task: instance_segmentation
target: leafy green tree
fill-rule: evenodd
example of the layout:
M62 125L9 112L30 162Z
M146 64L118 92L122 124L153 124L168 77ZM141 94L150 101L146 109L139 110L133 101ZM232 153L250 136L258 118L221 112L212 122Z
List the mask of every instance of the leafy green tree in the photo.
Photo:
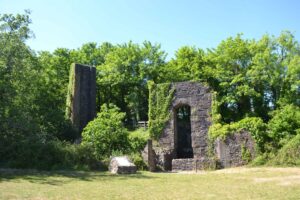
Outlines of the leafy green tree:
M251 105L250 96L257 95L254 89L249 84L249 78L246 74L248 69L252 66L252 60L253 55L249 48L253 42L251 41L242 39L241 35L238 35L234 38L229 38L221 43L215 50L209 51L207 58L209 60L208 65L204 67L203 76L218 94L221 105L220 109L222 114L223 120L227 122L238 120L243 118L251 113Z
M25 41L33 36L33 35L29 28L31 21L29 17L30 12L26 10L25 14L19 14L15 15L9 14L0 15L0 94L0 128L1 136L7 139L22 133L30 134L33 130L37 130L40 128L36 126L36 120L33 115L36 106L34 102L37 89L37 84L39 69L34 53L31 50L25 43Z
M275 109L282 103L287 104L292 103L297 104L299 97L299 65L296 65L300 50L298 42L294 38L289 32L284 32L277 38L268 36L268 35L263 36L251 49L254 54L253 60L253 65L250 70L248 70L247 74L251 79L251 86L253 86L259 95L253 98L253 105L255 112L260 114L266 121L270 118L265 114Z
M93 42L89 42L91 43L86 43L82 45L79 49L75 50L71 50L73 51L71 53L73 58L75 58L75 61L78 63L94 66L96 66L100 65L104 63L106 54L108 54L114 47L113 45L107 42L105 42L98 46L97 43Z
M284 93L284 98L280 99L279 102L280 103L284 105L287 104L293 104L299 106L300 106L300 57L299 55L295 55L288 64L287 67L287 73L285 81L285 88L283 89Z
M103 104L101 107L101 112L97 113L97 118L90 122L88 124L84 129L82 135L82 145L85 145L91 147L95 156L100 159L111 156L114 151L123 152L129 149L128 133L127 129L123 125L122 121L125 116L125 114L121 112L119 108L114 105L110 104L110 105Z
M73 62L73 58L70 50L62 48L60 48L51 53L45 51L39 53L38 57L39 65L41 69L39 75L39 88L36 94L36 102L38 108L36 112L38 116L43 123L44 128L48 134L53 137L57 137L62 140L74 140L76 136L75 131L72 130L69 122L64 117L67 88L69 76L69 68L72 62Z
M38 115L37 111L39 106L36 101L36 94L38 93L38 89L40 77L39 77L41 69L35 54L26 44L26 40L30 39L33 35L29 28L31 21L29 17L30 12L26 10L24 14L18 14L14 15L10 14L5 14L0 16L0 163L5 162L16 159L16 147L23 147L31 141L45 142L47 138L47 134Z
M205 65L205 53L204 51L200 49L196 49L195 47L184 46L177 50L175 54L175 58L170 61L165 69L165 73L167 77L165 79L166 82L173 82L194 80L198 80L202 78L202 69Z
M165 62L164 60L166 55L164 51L160 50L160 45L153 45L149 42L144 42L143 46L130 42L125 44L116 46L108 53L106 54L104 63L97 67L98 72L97 83L99 87L100 96L99 101L100 104L105 103L115 103L122 111L126 113L126 120L127 126L140 120L147 120L148 106L148 96L147 81L152 80L161 81L161 72Z
M167 54L165 53L166 52L161 50L161 45L159 44L153 44L149 41L145 41L142 46L141 48L141 52L143 59L143 60L140 66L140 78L145 82L151 80L155 82L156 83L164 82L165 80L165 76L164 72L166 65L166 58Z
M259 41L242 39L242 35L238 35L234 38L229 38L223 41L216 49L210 49L205 57L205 65L200 75L202 80L206 80L209 84L217 93L217 98L220 104L219 109L222 116L222 120L225 122L237 121L247 116L255 116L260 117L266 122L270 119L269 112L277 109L280 104L291 104L299 105L299 65L298 61L299 53L299 44L289 32L284 32L277 38L264 35Z

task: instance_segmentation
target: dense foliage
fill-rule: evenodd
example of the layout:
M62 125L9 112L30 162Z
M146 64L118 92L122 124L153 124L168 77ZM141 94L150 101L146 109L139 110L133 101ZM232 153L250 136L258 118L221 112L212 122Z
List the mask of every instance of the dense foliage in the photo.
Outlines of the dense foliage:
M26 45L26 41L34 36L30 29L30 14L27 10L24 14L0 14L0 164L8 166L31 167L52 166L65 160L74 160L68 164L60 164L67 166L90 163L83 159L71 159L68 152L73 152L72 155L90 155L90 160L97 160L92 156L109 155L114 149L119 150L127 149L136 155L145 140L131 139L127 135L125 127L130 129L134 128L139 120L149 120L154 128L150 130L151 137L158 137L167 118L167 109L172 97L169 84L164 84L161 89L155 88L155 84L192 80L206 82L215 92L213 110L213 118L214 124L210 132L213 137L222 136L235 130L248 129L253 135L256 140L261 151L275 153L299 133L300 79L300 48L299 43L291 32L285 31L277 37L265 35L259 40L244 39L242 34L224 40L216 48L204 50L194 47L184 46L176 51L174 58L166 59L167 54L162 50L160 45L146 41L142 44L136 44L132 42L121 44L101 43L87 43L76 49L59 48L51 52L45 51L35 52ZM102 115L88 125L84 134L93 135L115 133L118 139L112 138L106 138L105 143L98 144L93 148L73 147L72 143L78 136L65 118L66 104L70 67L73 62L96 66L97 70L97 111ZM154 103L160 104L160 110L149 112L149 108ZM119 109L102 106L114 103ZM40 163L33 161L28 166L28 160L38 159ZM148 99L148 81L150 86L150 96ZM118 142L113 148L111 142ZM94 150L94 154L89 153Z
M129 136L130 150L129 148L130 154L129 156L130 158L138 168L143 170L147 169L147 166L142 157L141 152L145 147L149 138L149 131L144 128L139 128L137 129L129 132Z
M101 112L98 113L96 118L92 121L88 123L88 124L84 129L82 133L82 145L91 147L95 156L100 159L105 157L109 157L114 151L125 152L129 148L128 133L126 129L123 125L122 121L125 116L125 113L119 112L119 110L116 106L111 104L109 105L105 104L101 106Z
M150 81L149 82L149 130L150 136L151 138L156 139L161 135L165 125L168 120L169 120L170 116L169 110L173 97L174 92L175 90L171 88L171 84L170 83L166 83L160 84L157 85Z
M280 165L287 166L300 165L300 133L298 128L298 134L293 138L283 147L280 150L276 156L270 160L269 164L274 165Z
M258 145L259 150L263 150L264 146L264 145L267 140L268 135L266 133L266 127L267 125L263 122L261 118L255 117L247 117L239 121L223 125L219 123L217 123L213 124L210 128L209 132L210 136L212 139L216 139L218 137L224 138L227 136L225 135L236 133L245 130L249 131L252 135L252 136L255 140L257 145Z
M139 169L145 169L145 164L142 158L140 153L144 148L146 144L147 140L149 136L147 132L141 129L138 129L134 131L127 131L122 122L126 114L121 112L119 108L112 104L108 105L104 104L101 107L101 112L98 113L96 118L87 125L84 129L82 135L82 141L81 145L91 150L92 155L99 160L106 160L113 156L118 156L126 154L130 156L130 157Z
M281 148L283 146L300 131L300 108L296 106L292 105L288 105L272 112L272 119L269 121L268 126L269 132L269 137L272 138L272 142L276 145L277 148Z
M139 128L137 129L129 132L129 137L130 147L133 152L137 152L137 153L144 149L146 144L147 144L147 140L149 139L149 131L144 128Z

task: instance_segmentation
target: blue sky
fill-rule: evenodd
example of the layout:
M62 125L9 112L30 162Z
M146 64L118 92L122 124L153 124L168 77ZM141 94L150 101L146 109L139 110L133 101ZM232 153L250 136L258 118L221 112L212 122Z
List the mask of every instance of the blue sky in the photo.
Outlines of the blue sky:
M290 30L296 37L298 41L300 37L300 1L294 0L226 0L180 0L105 0L53 0L49 1L33 0L0 0L0 13L21 13L25 9L30 9L32 12L31 16L33 23L31 27L35 34L36 38L29 41L28 44L35 50L47 50L52 51L58 47L73 48L79 48L83 43L90 42L96 42L101 43L106 41L114 44L127 42L130 40L137 43L141 43L145 40L161 44L163 49L169 54L169 58L173 56L175 51L183 45L190 45L205 49L216 47L223 40L238 33L244 33L244 38L254 38L259 39L263 34L268 33L272 35L278 36L282 30Z

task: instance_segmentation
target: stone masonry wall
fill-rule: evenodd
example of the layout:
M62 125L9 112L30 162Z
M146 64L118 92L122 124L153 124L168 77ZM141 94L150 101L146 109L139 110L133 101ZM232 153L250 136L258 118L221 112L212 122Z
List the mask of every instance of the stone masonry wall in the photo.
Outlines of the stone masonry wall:
M71 76L73 77L72 84L72 93L70 97L70 119L74 127L80 132L82 131L89 121L93 120L96 114L96 71L95 67L85 65L77 64L72 64L73 70L71 70L74 74Z
M195 158L176 159L173 159L172 162L172 171L176 172L181 171L194 171L208 169L215 169L216 167L216 161L210 158L204 157L202 158L197 159Z
M172 162L172 171L190 171L195 170L195 163L193 158L189 158L185 159L173 159Z
M191 109L191 131L192 145L194 157L198 159L207 157L207 150L208 142L207 144L209 126L211 125L210 113L211 107L211 94L208 87L200 83L196 82L180 82L178 83L172 83L172 87L175 88L174 98L170 107L170 119L167 123L163 132L156 145L153 144L153 148L155 152L156 156L156 163L164 170L172 170L172 160L176 158L177 138L175 135L175 120L176 108L177 108L183 105L188 105Z
M242 151L248 151L252 160L255 156L255 143L253 139L252 138L250 133L245 131L243 131L227 136L224 141L224 139L218 138L215 142L215 149L216 155L219 160L220 164L222 168L239 166L247 164L247 159L246 161L244 157L243 159Z
M143 155L144 160L150 164L151 164L151 170L154 170L154 166L163 170L182 171L186 171L219 167L221 168L239 166L247 164L247 162L255 157L255 143L249 132L243 131L230 135L223 139L218 138L214 144L214 149L216 158L208 156L208 131L211 124L210 114L212 99L210 91L208 87L196 82L181 82L179 83L173 83L172 86L175 90L174 96L169 110L170 112L170 119L166 124L162 134L158 141L151 142L151 146L146 145ZM184 104L190 106L191 110L190 121L191 119L191 136L193 152L193 158L178 158L176 154L177 143L176 128L176 109ZM218 162L220 166L216 166Z

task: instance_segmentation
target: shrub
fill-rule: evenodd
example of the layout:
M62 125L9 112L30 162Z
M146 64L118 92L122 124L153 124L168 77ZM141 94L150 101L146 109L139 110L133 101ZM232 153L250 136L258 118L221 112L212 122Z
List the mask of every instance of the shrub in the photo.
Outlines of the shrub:
M75 148L76 159L74 169L79 169L83 170L88 169L102 169L102 170L106 169L101 160L101 163L100 160L96 159L92 152L92 148L86 145L72 145L76 147Z
M300 165L300 131L298 128L298 134L292 139L284 146L280 149L278 153L269 163L269 164L274 165L283 165L287 166L296 165Z
M140 128L134 131L131 131L129 134L129 141L132 153L133 152L139 152L143 150L147 143L147 141L149 138L149 133L148 131L143 129L144 128Z
M254 160L251 161L250 165L253 166L261 166L267 164L267 162L275 157L274 153L272 152L270 152L266 153L268 152L261 154L257 156Z
M111 156L112 152L117 151L126 152L129 147L128 136L128 132L121 121L125 118L125 113L121 113L119 109L114 105L110 104L109 106L105 104L101 106L101 112L97 113L97 118L90 122L88 124L84 129L82 135L82 145L89 146L92 150L93 155L98 159L103 159L103 158Z
M132 161L137 167L140 170L146 170L147 168L147 166L143 159L141 155L141 153L137 153L139 152L135 153L131 153L129 156L129 157Z
M35 139L29 139L11 143L7 148L3 149L6 153L6 157L0 157L1 167L22 168L26 168L46 170L61 169L92 169L98 165L99 161L95 159L88 148L78 145L71 144L67 142L63 142L58 140L53 140L45 142L40 141Z
M300 129L300 108L296 106L292 105L287 105L277 110L272 113L273 117L268 123L269 135L273 140L278 149L279 148L285 145L292 137L296 135L296 131Z
M140 170L146 170L147 168L147 166L143 159L141 155L141 151L143 150L147 143L147 141L149 138L149 132L143 128L139 128L139 129L132 131L129 134L130 152L129 157L137 167Z

